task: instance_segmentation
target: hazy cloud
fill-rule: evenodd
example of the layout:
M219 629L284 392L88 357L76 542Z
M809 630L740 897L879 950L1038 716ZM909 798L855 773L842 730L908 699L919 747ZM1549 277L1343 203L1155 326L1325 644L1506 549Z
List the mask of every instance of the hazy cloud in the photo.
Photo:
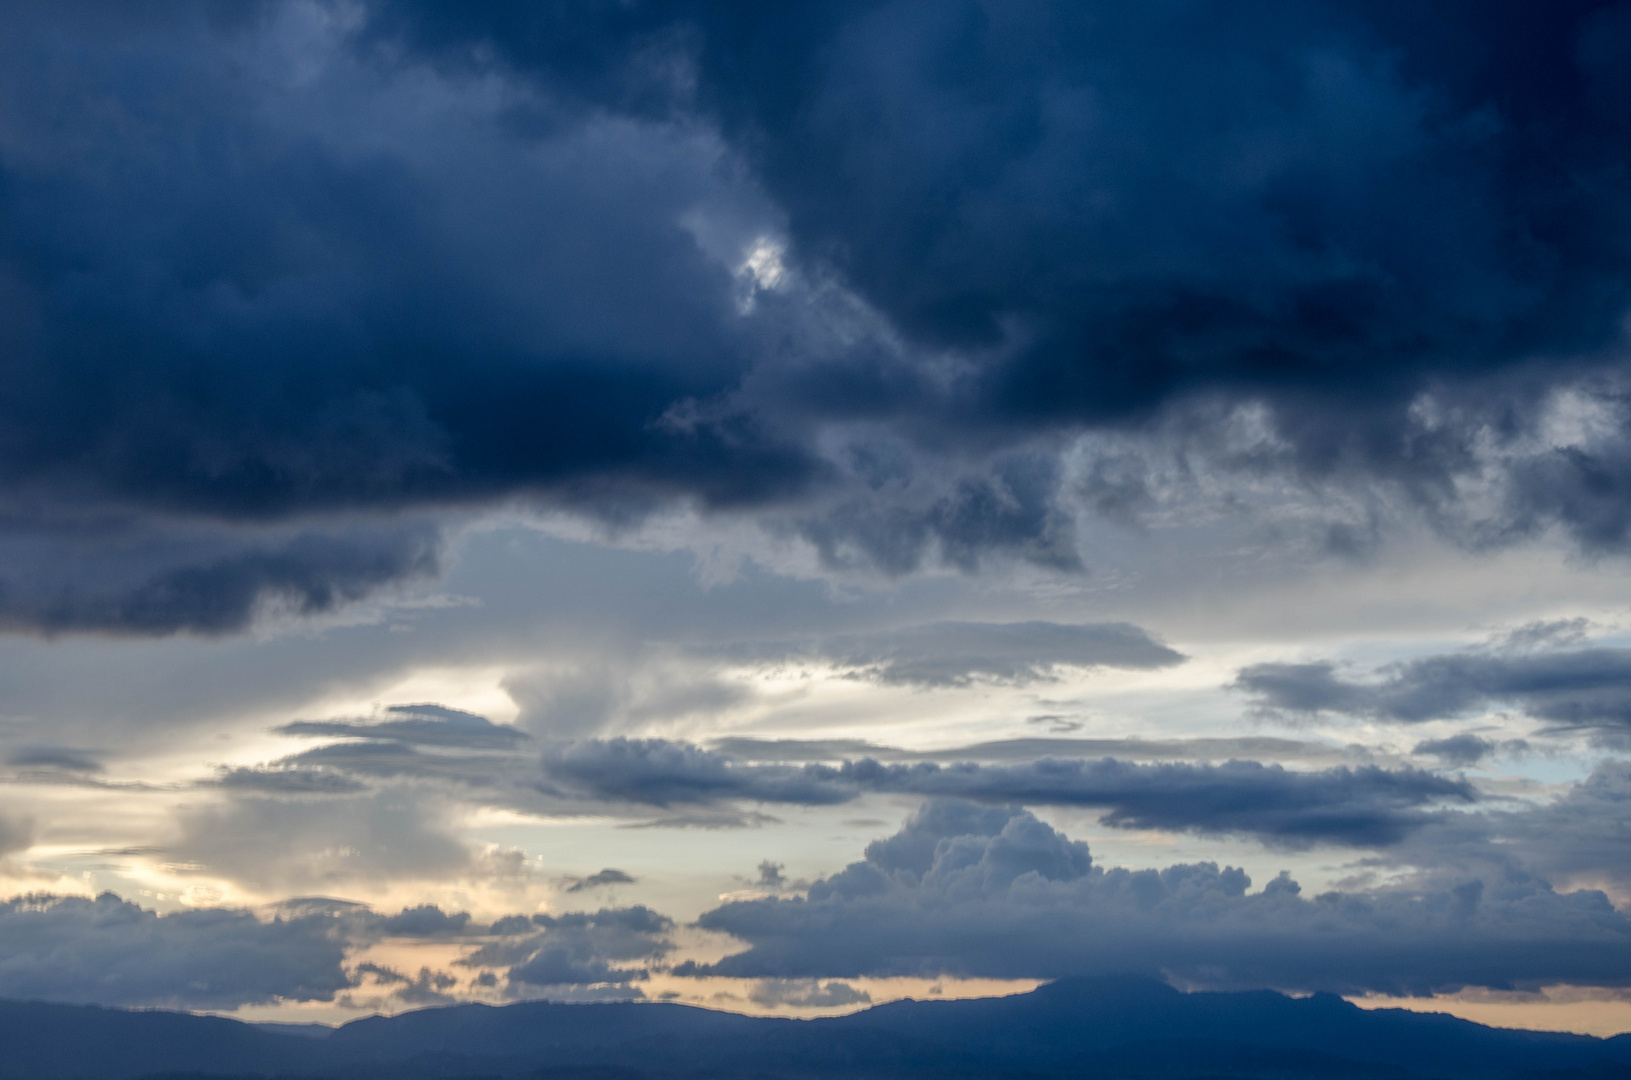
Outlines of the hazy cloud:
M321 791L318 798L274 798L251 786L220 802L192 806L179 813L179 833L172 848L176 856L206 872L263 888L292 889L332 888L344 882L431 879L443 880L474 869L472 852L453 833L448 805L432 793L396 787L354 796Z
M279 734L308 737L339 737L390 741L415 746L473 749L510 749L531 738L526 733L515 728L495 724L478 715L433 704L389 705L384 711L390 719L375 722L353 721L295 721L273 729Z
M13 854L27 851L33 844L35 833L35 826L32 819L0 813L0 859Z
M942 622L824 639L802 652L845 670L852 677L883 683L929 687L960 687L977 680L1021 685L1053 679L1058 668L1093 668L1154 669L1180 664L1185 656L1156 641L1147 631L1129 624L1067 624L1033 621L1013 623ZM776 646L757 649L760 655L773 656ZM795 646L783 646L793 658L801 654Z
M7 756L7 764L22 769L41 769L88 773L102 772L104 767L95 754L67 747L39 746L20 747Z

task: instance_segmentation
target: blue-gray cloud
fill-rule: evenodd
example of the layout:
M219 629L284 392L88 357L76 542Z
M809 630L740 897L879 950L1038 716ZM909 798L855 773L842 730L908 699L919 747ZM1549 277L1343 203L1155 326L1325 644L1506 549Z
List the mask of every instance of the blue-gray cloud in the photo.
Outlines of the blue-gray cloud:
M1433 656L1385 667L1364 681L1343 677L1332 662L1258 664L1241 669L1233 686L1251 695L1260 710L1296 715L1329 712L1407 723L1456 718L1492 708L1513 708L1554 728L1587 728L1623 731L1631 722L1631 649L1589 648L1520 655L1474 652Z
M470 749L508 749L528 740L529 736L519 729L495 724L478 715L438 705L437 704L390 705L384 710L389 718L381 721L295 721L274 729L277 733L297 736L320 737L327 736L389 741L406 745Z
M564 991L599 985L603 996L639 997L631 983L647 978L649 964L672 951L673 920L642 907L510 918L489 926L471 922L471 915L426 904L387 915L353 903L317 898L285 901L266 917L235 908L200 908L161 914L106 892L94 899L37 894L0 901L0 997L122 1006L226 1010L281 1001L332 1001L368 976L408 1004L446 1004L456 978L424 968L415 979L374 963L350 964L347 956L383 940L471 943L477 948L458 962L466 968L508 969L512 992L546 985Z
M1453 767L1474 765L1497 750L1499 743L1469 734L1462 734L1435 740L1425 740L1415 745L1411 753L1432 755L1448 766Z
M324 914L303 914L263 921L245 910L201 909L161 915L106 893L94 899L40 895L0 902L0 997L135 1006L224 1009L279 1000L327 1001L352 984L342 967L346 946L337 918Z
M1104 822L1112 826L1246 834L1274 844L1297 845L1326 842L1360 845L1390 844L1435 818L1438 804L1468 804L1478 797L1467 782L1413 769L1386 770L1373 766L1298 772L1241 760L1220 764L1139 764L1112 759L1043 759L1019 765L887 764L864 758L836 766L747 764L687 743L621 739L584 741L551 748L544 756L544 771L551 790L584 798L668 807L734 801L830 806L873 793L964 798L999 804L1091 806L1105 808Z
M627 996L642 996L629 984L649 978L649 963L673 950L668 936L675 924L671 919L643 906L624 908L604 908L597 911L533 916L526 928L537 932L516 936L520 926L506 926L509 936L484 946L457 962L468 967L506 968L509 985L518 992L528 986L535 987L612 985L621 988Z
M1625 986L1631 958L1631 923L1600 891L1559 892L1534 876L1513 871L1491 880L1468 878L1449 887L1306 896L1285 873L1254 894L1244 871L1203 863L1135 871L1097 866L1088 850L1024 811L931 801L894 836L868 846L864 859L810 886L806 896L729 902L702 915L699 924L746 941L751 948L710 965L685 965L682 973L784 978L903 974L1047 977L1132 971L1158 973L1200 986L1421 994L1472 985L1506 988L1556 984Z

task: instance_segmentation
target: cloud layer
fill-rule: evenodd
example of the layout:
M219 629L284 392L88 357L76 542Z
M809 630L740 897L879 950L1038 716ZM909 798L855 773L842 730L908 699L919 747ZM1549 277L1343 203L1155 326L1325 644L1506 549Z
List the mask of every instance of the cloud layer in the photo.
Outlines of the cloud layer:
M1468 783L1413 769L1386 770L1373 766L1298 772L1241 760L1220 764L1140 764L1108 758L1094 760L1045 758L1020 765L885 764L865 758L835 766L744 764L726 756L683 743L622 739L575 742L546 752L543 769L551 785L580 797L668 807L736 800L775 804L830 805L877 793L977 799L988 803L1102 807L1111 826L1247 834L1275 844L1304 845L1318 841L1370 846L1391 843L1434 818L1434 804L1474 802L1478 795Z
M1623 732L1631 722L1631 649L1595 648L1552 651L1531 655L1468 653L1431 656L1386 667L1368 681L1344 678L1332 662L1255 664L1240 671L1234 687L1252 695L1259 708L1271 712L1306 715L1327 712L1405 723L1458 718L1501 707L1514 708L1554 729L1594 729Z
M1504 988L1553 984L1624 986L1631 949L1631 923L1599 891L1558 892L1541 879L1516 872L1489 881L1471 877L1448 888L1324 894L1310 899L1284 874L1253 894L1244 871L1202 863L1134 871L1098 867L1087 849L1024 811L931 801L896 835L868 846L865 859L813 884L804 897L733 901L702 915L700 924L747 941L751 948L693 972L775 978L896 974L1048 977L1100 973L1148 972L1207 987L1271 986L1284 989L1423 994L1474 985Z

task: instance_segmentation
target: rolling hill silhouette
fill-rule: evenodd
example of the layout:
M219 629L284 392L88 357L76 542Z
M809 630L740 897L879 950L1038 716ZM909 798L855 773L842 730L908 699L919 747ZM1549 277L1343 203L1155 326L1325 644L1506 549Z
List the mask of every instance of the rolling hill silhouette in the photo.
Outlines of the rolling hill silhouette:
M680 1005L648 1003L461 1005L356 1021L331 1030L295 1030L187 1014L38 1003L0 1002L0 1077L4 1080L121 1080L215 1076L355 1080L531 1077L540 1080L810 1079L840 1076L916 1080L938 1077L998 1077L1015 1080L1087 1077L1199 1080L1211 1077L1571 1080L1631 1080L1631 1034L1608 1038L1491 1028L1444 1015L1359 1008L1329 994L1297 999L1269 991L1185 994L1158 982L1136 979L1064 980L1020 996L953 1001L899 1001L843 1017L803 1020L743 1016Z

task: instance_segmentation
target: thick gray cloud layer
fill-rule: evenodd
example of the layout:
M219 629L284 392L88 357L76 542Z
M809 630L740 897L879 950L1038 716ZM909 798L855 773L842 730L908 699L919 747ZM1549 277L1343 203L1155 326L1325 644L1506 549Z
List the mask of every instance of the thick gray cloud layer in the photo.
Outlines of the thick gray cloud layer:
M0 902L0 997L135 1006L225 1009L282 998L300 1001L329 1000L352 983L342 967L346 943L335 919L321 913L262 921L242 910L204 909L160 915L105 893L95 899L41 896Z
M1271 986L1285 989L1420 994L1472 985L1504 988L1553 984L1625 986L1631 966L1631 922L1599 892L1559 893L1537 877L1516 872L1489 880L1470 878L1445 889L1326 894L1308 899L1285 874L1253 894L1246 873L1207 862L1134 872L1095 866L1086 845L1069 839L1024 811L931 801L896 835L868 846L865 859L811 886L806 897L729 902L701 916L700 925L748 941L749 950L685 972L777 978L890 974L1043 977L1099 973L1150 972L1209 987Z
M1590 728L1622 731L1631 726L1631 649L1589 648L1520 655L1470 653L1433 656L1383 668L1367 682L1344 678L1330 662L1296 664L1270 663L1242 668L1234 685L1252 696L1261 710L1294 714L1329 712L1407 723L1454 718L1498 707L1513 708L1554 728Z
M1389 844L1432 819L1435 804L1472 802L1478 796L1468 783L1413 769L1389 771L1372 766L1301 773L1253 762L1231 761L1221 765L1171 764L1144 765L1111 759L1044 759L1020 765L885 764L865 758L835 766L812 764L803 767L748 764L687 744L656 740L613 739L578 742L546 751L543 768L551 784L584 797L666 807L734 800L811 805L842 803L870 792L975 799L990 803L1105 807L1105 822L1113 826L1246 834L1277 844L1339 843L1366 845Z

